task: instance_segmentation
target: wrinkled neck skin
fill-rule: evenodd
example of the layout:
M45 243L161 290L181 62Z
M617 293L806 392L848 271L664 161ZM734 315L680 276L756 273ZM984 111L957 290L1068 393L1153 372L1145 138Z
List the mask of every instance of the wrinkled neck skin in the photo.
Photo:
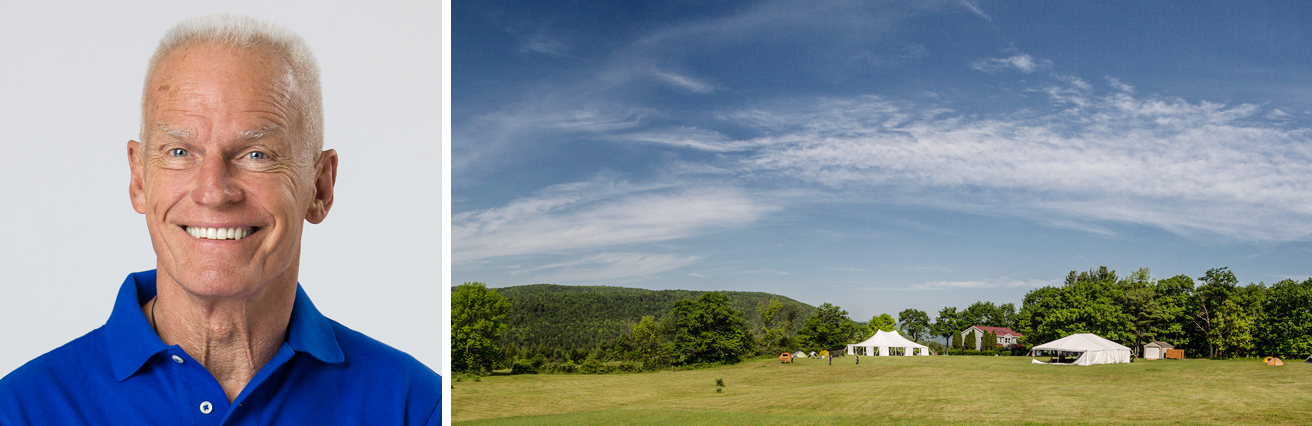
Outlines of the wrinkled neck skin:
M285 341L296 293L296 277L279 277L266 285L258 286L248 294L225 297L205 297L190 292L160 268L157 277L157 297L141 307L149 323L154 315L153 324L164 344L179 346L209 371L221 385L229 401L233 401L252 378L276 353Z

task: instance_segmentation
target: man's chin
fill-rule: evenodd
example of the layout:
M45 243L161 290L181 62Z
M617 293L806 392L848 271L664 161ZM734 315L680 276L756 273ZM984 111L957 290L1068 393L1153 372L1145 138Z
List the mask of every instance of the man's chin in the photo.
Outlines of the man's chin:
M217 271L191 271L190 273L170 274L179 287L194 296L205 298L244 298L259 291L261 286L267 281L240 271L223 270Z

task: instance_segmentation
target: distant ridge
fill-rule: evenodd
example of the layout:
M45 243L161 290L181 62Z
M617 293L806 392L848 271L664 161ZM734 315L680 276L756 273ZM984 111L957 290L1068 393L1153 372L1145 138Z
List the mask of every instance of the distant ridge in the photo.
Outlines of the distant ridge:
M644 316L654 316L658 321L676 300L696 298L711 291L681 290L660 290L607 286L576 286L549 284L534 284L494 289L511 303L511 312L507 320L509 327L503 335L503 341L512 347L527 348L558 348L564 350L590 350L613 342ZM734 307L744 314L744 320L752 327L759 321L758 305L776 296L782 304L795 306L799 315L794 327L799 329L803 321L815 311L815 307L784 296L761 292L725 291Z

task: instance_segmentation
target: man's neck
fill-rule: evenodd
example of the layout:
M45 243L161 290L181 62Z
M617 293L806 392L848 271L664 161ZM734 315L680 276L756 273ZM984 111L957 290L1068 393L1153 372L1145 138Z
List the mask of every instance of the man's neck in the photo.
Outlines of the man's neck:
M157 280L157 297L142 307L143 311L165 344L178 345L212 374L224 390L229 402L233 401L252 378L276 353L286 338L296 291L295 278L288 283L274 283L243 299L200 297L189 292L164 275Z

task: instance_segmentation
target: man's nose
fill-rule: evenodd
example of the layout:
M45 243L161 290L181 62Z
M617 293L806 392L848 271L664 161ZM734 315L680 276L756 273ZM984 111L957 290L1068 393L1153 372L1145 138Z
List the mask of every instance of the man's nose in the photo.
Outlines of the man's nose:
M233 171L228 161L221 155L207 155L202 160L196 171L195 186L191 192L193 201L201 205L218 207L242 200L243 193L234 180Z

